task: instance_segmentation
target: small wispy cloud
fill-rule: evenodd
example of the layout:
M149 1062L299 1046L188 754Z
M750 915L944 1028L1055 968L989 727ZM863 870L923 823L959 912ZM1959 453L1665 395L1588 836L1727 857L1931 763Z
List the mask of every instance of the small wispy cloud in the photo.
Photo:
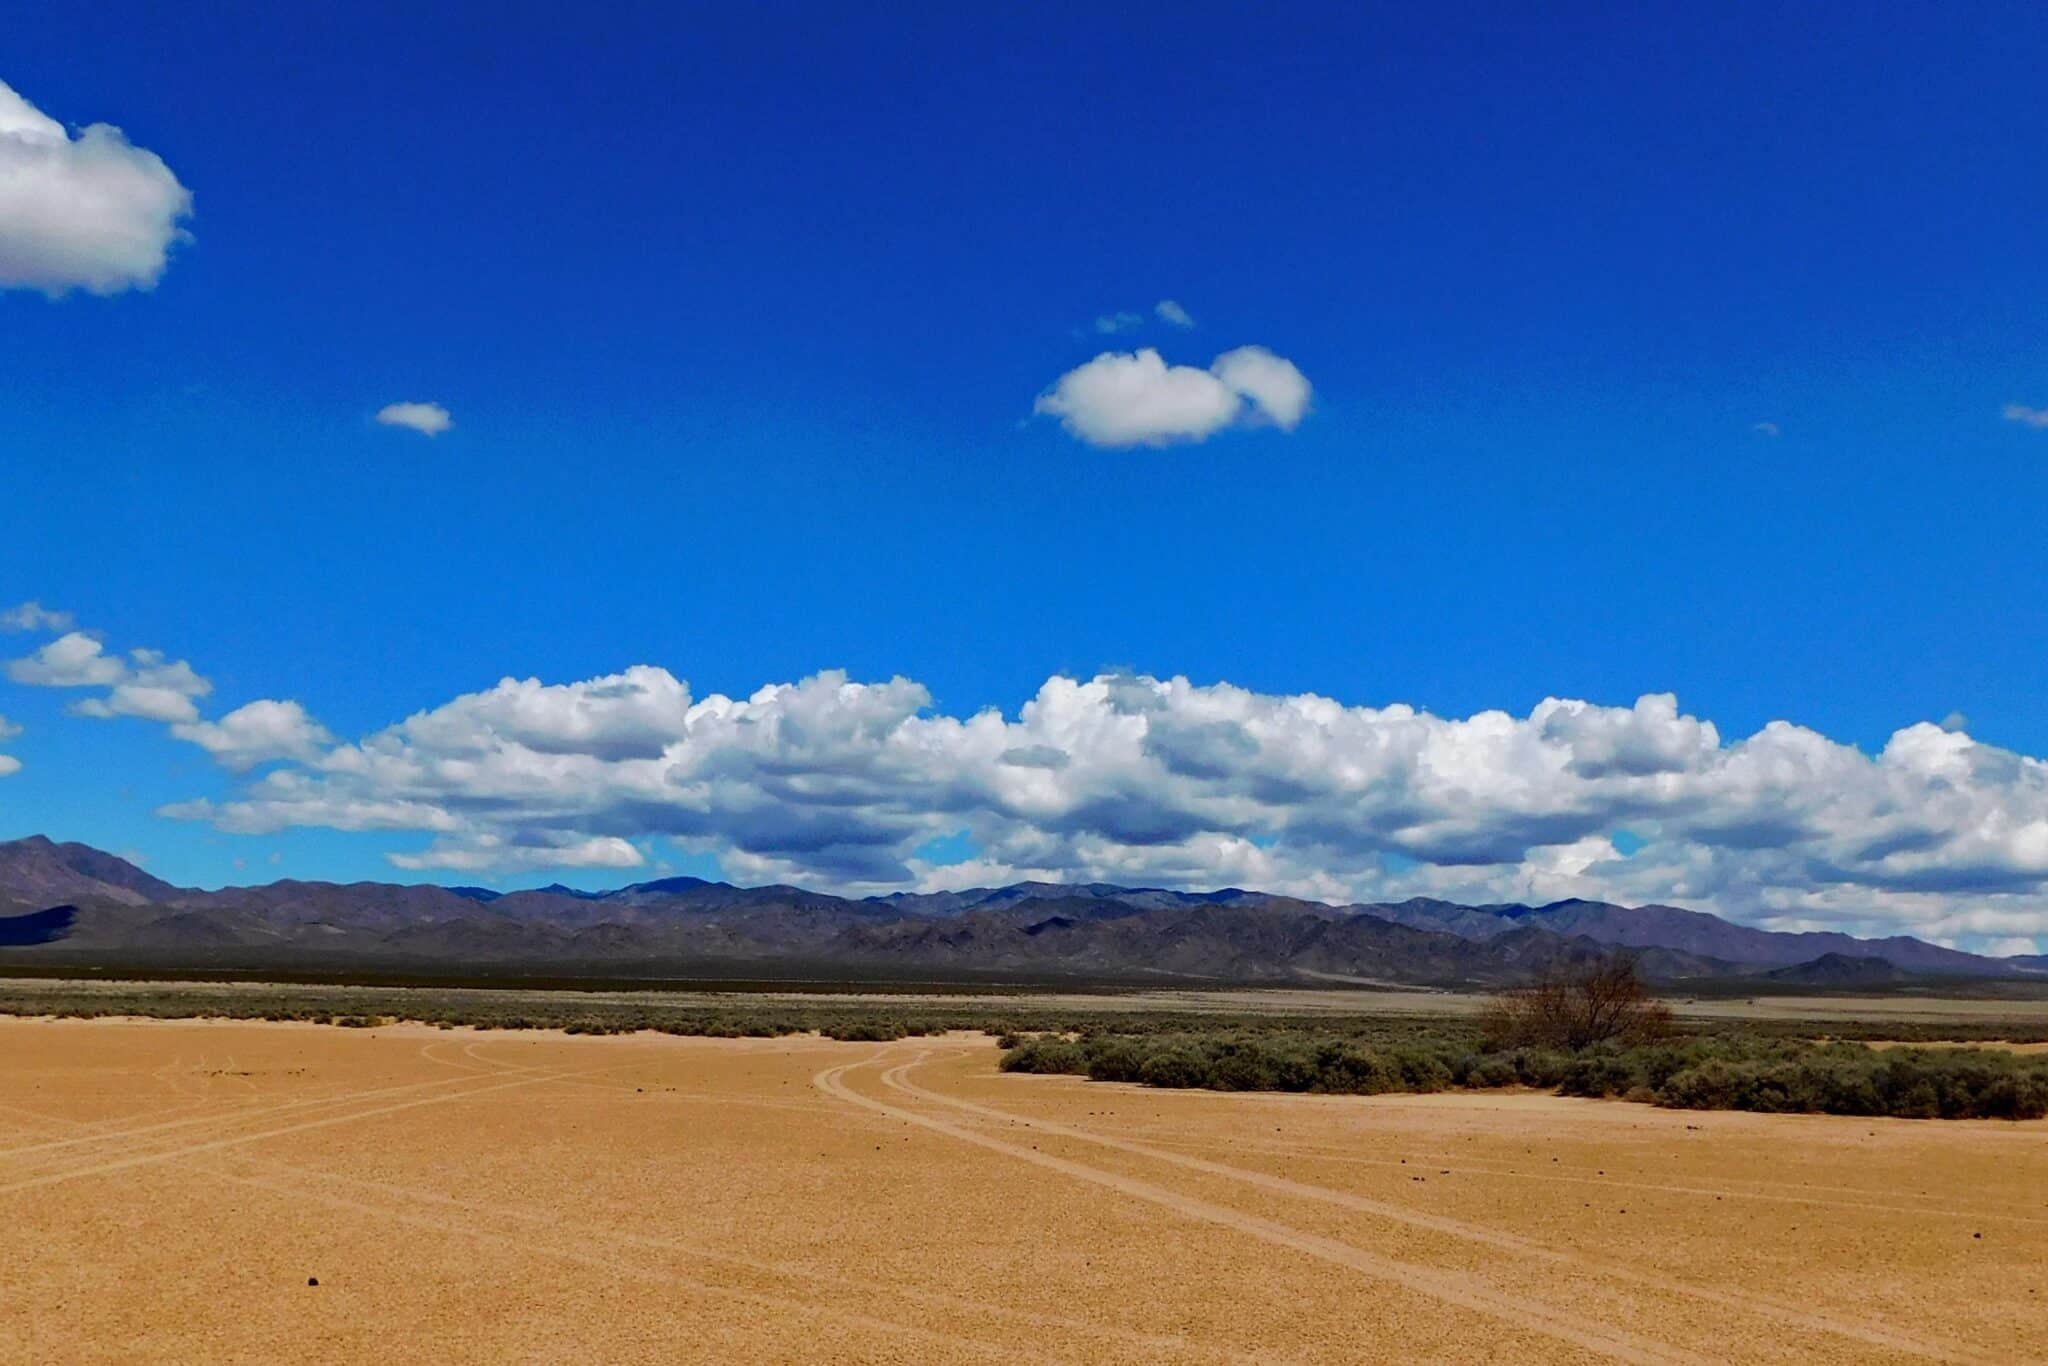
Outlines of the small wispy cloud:
M1782 430L1776 422L1763 421L1752 424L1751 431L1768 438L1776 438L1782 435Z
M126 659L108 652L99 640L81 631L73 631L46 644L34 654L7 662L6 673L13 682L26 686L68 689L105 687L106 693L74 703L69 710L75 715L104 719L127 716L169 723L195 721L199 717L194 699L209 695L213 685L183 660L171 660L159 651L143 648L130 650Z
M454 424L449 410L440 404L432 402L406 401L388 404L376 413L376 421L383 425L405 428L433 438L451 429Z
M212 720L202 718L199 701L212 695L214 684L185 661L150 648L133 648L123 654L109 650L95 633L73 629L26 656L6 661L0 670L11 682L27 687L96 690L67 708L71 715L102 720L127 717L162 723L175 738L200 746L229 771L241 773L277 759L311 764L335 738L295 700L257 699ZM12 739L20 730L0 715L0 742ZM0 754L0 777L19 767L18 762Z
M1154 318L1180 330L1195 327L1195 320L1181 304L1171 299L1161 299L1148 314L1125 310L1099 315L1093 320L1093 330L1100 335L1115 335L1139 330Z
M30 600L0 612L0 631L17 632L68 632L75 625L72 613L44 608L37 600Z
M2003 409L2003 416L2006 420L2037 429L2048 429L2048 408L2035 408L2012 402Z

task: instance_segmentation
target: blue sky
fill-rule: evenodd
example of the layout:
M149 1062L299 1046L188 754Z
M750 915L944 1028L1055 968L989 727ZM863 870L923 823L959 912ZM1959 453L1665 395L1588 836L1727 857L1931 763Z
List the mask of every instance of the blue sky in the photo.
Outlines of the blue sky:
M1665 692L1730 746L1780 719L1875 756L1902 727L1948 719L2002 763L2048 752L2041 506L2048 497L2048 429L2005 414L2048 408L2048 185L2038 63L2048 15L2026 6L1727 7L1652 15L1638 8L1382 7L1325 16L1197 5L1173 11L605 7L582 14L412 7L344 13L111 6L12 17L0 80L71 133L105 122L163 161L193 202L154 288L0 291L0 600L58 608L117 652L150 647L204 675L209 719L256 699L289 699L345 742L513 677L563 685L658 665L703 699L843 669L854 681L916 680L930 717L1017 710L1052 677L1132 676L1462 717L1565 697L1617 709ZM392 875L388 854L533 835L544 814L460 829L346 831L295 822L255 835L157 814L168 804L234 801L251 782L148 720L73 715L81 691L0 684L20 771L0 781L0 836L38 831L136 851L175 881ZM1648 872L1602 885L1731 910L2006 937L2048 931L2024 834L2038 814L2030 768L1951 838L2016 837L1987 893L1976 853L1950 860L1966 890L1874 875L1790 886L1768 868L1704 881ZM1200 833L1298 850L1276 881L1327 873L1361 895L1411 868L1476 868L1380 822L1340 851L1275 816L1236 825L1213 814L1173 834L1176 860L1009 856L1000 868L1224 880L1247 865L1187 853ZM1146 348L1239 415L1202 439L1104 448L1033 405L1094 356ZM752 835L745 853L607 808L549 827L548 840L623 838L657 864L848 883L851 867ZM974 802L945 802L867 842L922 861L1002 844ZM1265 348L1313 385L1295 423L1204 376L1218 355ZM561 871L526 855L410 875L543 881ZM443 404L454 426L431 438L374 418L401 400ZM1040 837L1075 838L1102 800L1072 795ZM1670 820L1630 796L1607 824ZM9 658L42 648L54 631L0 638ZM1953 919L1988 904L2012 913L1978 931Z

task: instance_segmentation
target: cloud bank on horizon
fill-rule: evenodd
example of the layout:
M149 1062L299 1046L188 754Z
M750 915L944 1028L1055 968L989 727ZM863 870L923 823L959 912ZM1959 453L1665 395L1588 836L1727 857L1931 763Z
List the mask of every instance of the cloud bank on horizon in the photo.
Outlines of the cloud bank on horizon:
M154 287L168 265L171 249L190 238L180 224L192 211L192 195L157 154L131 144L120 129L104 123L89 124L74 135L7 84L0 81L0 288L33 288L55 299L75 288L102 295Z
M668 670L650 664L566 685L517 678L450 699L355 742L340 742L293 700L258 699L208 721L195 714L211 683L151 649L116 654L75 630L8 664L17 685L94 690L73 715L153 719L246 779L228 798L173 802L158 814L251 836L299 827L426 837L386 855L397 867L502 874L542 868L635 869L663 845L712 856L740 882L789 881L853 892L970 886L1032 878L1204 887L1237 885L1338 901L1429 895L1480 901L1580 896L1693 905L1772 926L1911 934L1998 952L2031 952L2048 929L2048 762L1975 741L1951 719L1901 728L1875 756L1783 720L1734 741L1663 693L1621 707L1549 698L1522 717L1492 710L1464 718L1126 673L1050 678L1015 713L943 714L913 679L863 683L831 671L735 697L699 696ZM965 839L969 856L945 862L932 847Z

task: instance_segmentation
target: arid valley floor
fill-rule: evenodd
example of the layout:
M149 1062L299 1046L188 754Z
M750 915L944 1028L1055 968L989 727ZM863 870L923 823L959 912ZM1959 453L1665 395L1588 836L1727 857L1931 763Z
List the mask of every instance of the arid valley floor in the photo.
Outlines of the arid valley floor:
M884 1044L479 1032L398 1025L356 1031L298 1024L0 1019L0 1357L10 1361L486 1359L1244 1359L2019 1359L2040 1355L2048 1308L2048 1125L1697 1113L1523 1093L1360 1098L1170 1092L998 1073L993 1041L965 1034Z

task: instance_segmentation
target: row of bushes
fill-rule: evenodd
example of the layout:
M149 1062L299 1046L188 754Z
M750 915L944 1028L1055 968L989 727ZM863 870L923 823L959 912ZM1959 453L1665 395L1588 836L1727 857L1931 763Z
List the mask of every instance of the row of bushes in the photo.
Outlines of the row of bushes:
M1558 1089L1570 1094L1644 1099L1676 1108L1820 1113L1911 1118L1975 1118L2030 1119L2048 1116L2048 1058L2024 1056L1993 1048L1900 1048L1878 1051L1856 1044L1778 1043L1765 1052L1745 1056L1739 1051L1693 1050L1702 1056L1684 1057L1685 1050L1645 1049L1591 1057L1568 1073Z
M1579 1096L1617 1096L1671 1107L1924 1118L2036 1118L2048 1116L2048 1059L1995 1050L1954 1048L1873 1050L1859 1045L1730 1035L1698 1036L1648 1044L1600 1046L1579 1052L1534 1048L1488 1051L1450 1041L1379 1045L1299 1028L1291 1034L1276 1031L1130 1035L1097 1032L1077 1037L1049 1034L1010 1038L1001 1066L1009 1072L1070 1074L1170 1088L1376 1094L1527 1085Z
M1163 1011L1097 1008L1014 997L975 1003L836 997L813 1002L738 992L626 992L325 984L91 983L0 980L0 1015L252 1019L362 1026L400 1021L504 1030L561 1029L581 1034L652 1032L709 1037L772 1037L810 1032L853 1041L883 1041L955 1031L1062 1033L1175 1034L1223 1029L1254 1034L1299 1032L1301 1017L1180 1010ZM1332 1031L1379 1043L1479 1037L1471 1020L1446 1017L1345 1015L1318 1018Z

